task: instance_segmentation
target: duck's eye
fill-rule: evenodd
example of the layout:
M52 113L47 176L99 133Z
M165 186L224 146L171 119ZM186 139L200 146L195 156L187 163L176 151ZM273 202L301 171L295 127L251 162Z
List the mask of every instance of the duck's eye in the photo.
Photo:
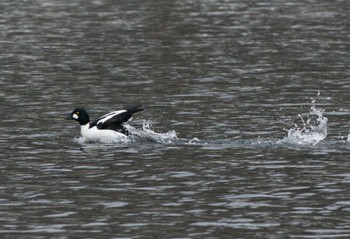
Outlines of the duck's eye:
M81 113L78 111L75 113L78 115Z

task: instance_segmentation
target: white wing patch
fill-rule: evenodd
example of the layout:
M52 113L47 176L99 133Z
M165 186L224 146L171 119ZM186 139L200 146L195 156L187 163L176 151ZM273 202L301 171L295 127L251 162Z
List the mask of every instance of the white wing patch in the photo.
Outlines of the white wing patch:
M98 122L97 121L97 125L103 124L106 120L107 121L112 118L115 117L115 116L128 111L124 110L120 110L118 111L114 111L102 116Z

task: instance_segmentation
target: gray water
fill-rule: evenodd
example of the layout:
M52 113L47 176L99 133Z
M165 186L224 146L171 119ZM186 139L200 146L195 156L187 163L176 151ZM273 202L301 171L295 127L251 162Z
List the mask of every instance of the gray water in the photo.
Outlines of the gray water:
M346 140L350 130L349 5L348 0L268 1L189 0L185 1L115 1L107 0L85 1L63 1L45 0L31 1L3 0L0 4L0 107L1 111L0 132L0 238L350 238L350 144ZM85 107L93 118L135 102L141 102L146 111L136 114L130 124L140 131L147 124L152 132L173 135L171 140L110 145L81 143L78 124L63 119L76 107ZM316 144L302 144L288 142L287 131L301 125L298 113L306 120L312 106L324 111L323 116L327 118L327 137Z

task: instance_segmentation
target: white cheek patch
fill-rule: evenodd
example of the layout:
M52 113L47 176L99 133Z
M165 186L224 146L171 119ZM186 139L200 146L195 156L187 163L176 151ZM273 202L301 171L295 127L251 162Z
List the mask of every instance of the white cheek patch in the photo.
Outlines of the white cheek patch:
M77 120L79 117L77 114L73 114L73 116L72 117Z

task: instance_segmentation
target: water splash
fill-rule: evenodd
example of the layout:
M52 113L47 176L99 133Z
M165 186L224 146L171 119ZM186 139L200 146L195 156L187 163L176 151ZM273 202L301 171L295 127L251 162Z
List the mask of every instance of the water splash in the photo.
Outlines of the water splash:
M128 138L129 142L149 142L165 144L171 144L177 141L178 139L176 132L173 130L169 131L165 133L158 133L152 130L149 122L144 122L142 128L143 129L138 129L128 124L124 125L129 132L130 132L130 136Z
M319 109L312 105L310 111L306 116L306 121L300 113L298 116L302 123L302 128L295 124L294 128L289 129L286 137L276 143L288 143L300 145L313 145L313 146L317 144L321 141L326 138L327 134L327 125L328 119L323 115L324 111L323 109ZM314 105L315 100L311 101Z
M176 131L172 130L165 133L157 133L152 130L149 122L144 122L142 128L143 129L138 129L132 126L127 123L124 124L124 127L129 131L130 135L127 137L123 137L105 138L107 139L102 138L98 140L87 140L82 137L73 139L78 143L81 144L95 143L104 144L117 144L123 146L127 146L133 143L151 143L168 144L172 144L181 140L177 136Z

